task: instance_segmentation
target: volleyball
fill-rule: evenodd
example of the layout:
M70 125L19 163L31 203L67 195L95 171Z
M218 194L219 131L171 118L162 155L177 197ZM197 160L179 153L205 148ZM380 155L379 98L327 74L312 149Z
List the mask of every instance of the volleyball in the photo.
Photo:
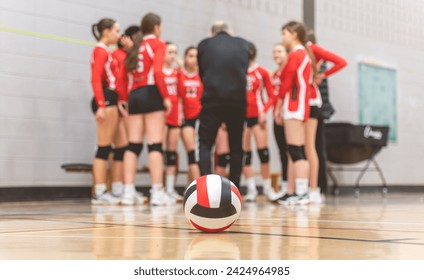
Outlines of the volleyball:
M231 227L240 216L242 201L240 193L237 187L228 179L218 175L212 174L203 176L192 182L185 191L183 204L185 215L189 222L197 229L206 232L218 232L223 231Z

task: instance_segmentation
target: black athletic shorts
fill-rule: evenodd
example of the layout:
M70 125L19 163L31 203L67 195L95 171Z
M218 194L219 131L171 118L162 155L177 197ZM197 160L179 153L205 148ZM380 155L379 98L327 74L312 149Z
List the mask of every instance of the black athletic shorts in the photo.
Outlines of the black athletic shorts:
M190 127L195 128L197 120L199 119L197 118L193 118L195 119L185 119L182 125L183 129L185 127Z
M255 117L251 118L246 118L246 123L248 128L251 128L259 123L258 118L259 117Z
M153 112L164 110L163 99L158 89L155 85L146 86L140 87L131 91L128 99L129 115L152 113Z
M118 94L113 90L107 88L103 88L104 95L106 107L113 106L117 106L118 102ZM92 112L95 114L97 112L98 108L98 106L96 102L94 96L91 102L91 106Z
M315 119L319 119L321 114L321 109L319 107L315 106L311 106L310 109L310 116L308 117Z
M170 124L166 124L167 128L170 129L176 129L181 127L179 126L172 125Z

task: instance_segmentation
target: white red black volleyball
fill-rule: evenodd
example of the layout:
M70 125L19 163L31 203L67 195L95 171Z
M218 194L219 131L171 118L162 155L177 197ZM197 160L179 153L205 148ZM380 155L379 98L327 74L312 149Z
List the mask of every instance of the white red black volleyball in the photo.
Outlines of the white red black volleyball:
M191 224L196 228L202 231L209 232L219 232L228 229L240 216L242 200L239 190L231 181L224 177L213 174L209 174L201 177L191 183L186 190L184 196L184 209L186 217Z

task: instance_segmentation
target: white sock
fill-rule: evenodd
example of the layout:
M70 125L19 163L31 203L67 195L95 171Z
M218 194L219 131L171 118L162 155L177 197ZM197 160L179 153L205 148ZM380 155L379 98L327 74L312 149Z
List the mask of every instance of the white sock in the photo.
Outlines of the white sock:
M249 191L253 191L256 190L255 178L253 177L246 179L246 182L247 188Z
M135 185L133 184L125 184L124 187L124 192L129 193L134 193L136 192Z
M271 184L271 180L270 178L266 179L263 178L263 184L264 192L267 192L271 190L272 189Z
M280 184L280 191L283 195L287 194L288 190L288 185L287 181L283 181L283 179Z
M315 188L314 189L310 187L309 189L310 189L309 193L316 193L320 194L320 188L319 187Z
M163 185L161 184L152 184L152 189L154 192L161 191L163 189Z
M116 182L112 182L112 193L113 195L118 196L122 194L123 192L123 190L124 186L122 182L118 181Z
M299 197L300 196L304 195L308 193L308 186L309 184L308 179L302 178L303 179L298 178L300 179L296 179L295 182L296 193Z
M169 194L170 193L174 192L175 188L175 176L173 175L166 175L166 190Z
M102 183L104 184L95 184L95 196L97 197L101 196L105 191L106 193L106 184Z

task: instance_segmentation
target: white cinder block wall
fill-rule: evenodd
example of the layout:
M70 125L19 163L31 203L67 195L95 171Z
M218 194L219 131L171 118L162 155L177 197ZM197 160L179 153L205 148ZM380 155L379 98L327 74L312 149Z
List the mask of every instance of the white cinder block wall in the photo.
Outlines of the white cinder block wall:
M11 32L0 31L0 187L13 186L87 186L92 182L88 175L66 174L58 167L65 162L91 162L94 151L95 139L94 121L89 108L89 102L92 95L89 83L89 58L92 46L37 37ZM423 23L424 3L420 1L382 0L316 0L316 32L320 44L343 55L349 62L349 67L330 79L331 98L337 110L334 121L358 122L358 76L357 63L364 59L377 61L397 69L398 99L398 140L381 153L378 158L390 184L421 185L424 181L420 160L424 158L423 135L424 124L419 120L424 108L421 92L424 87L424 38ZM130 0L119 1L101 0L84 1L80 0L0 0L0 27L10 28L51 35L68 37L94 43L90 29L92 23L105 16L116 18L123 28L131 24L138 24L142 15L149 11L159 13L164 19L164 39L174 41L179 45L181 53L186 46L197 43L208 34L210 25L215 19L224 19L230 23L236 34L256 42L259 52L257 61L270 69L275 69L270 56L273 43L280 41L280 26L289 19L302 20L302 1L298 0ZM352 183L353 175L339 174L341 182ZM364 183L378 183L376 175L366 175ZM274 156L272 160L273 170L280 171L278 158ZM278 155L272 136L270 137L271 155ZM181 147L182 169L186 167L185 153ZM146 164L146 151L139 163ZM143 178L139 178L138 183L147 182ZM255 154L254 164L259 165Z
M378 0L369 1L365 0L316 0L316 30L318 42L325 47L342 55L349 61L349 67L333 77L329 79L331 99L337 111L332 121L359 122L358 93L358 62L365 60L371 60L397 69L397 121L398 129L397 142L389 145L387 149L383 150L377 158L385 174L389 184L408 185L424 185L424 174L421 167L424 156L424 122L420 120L424 107L423 91L424 83L424 20L422 16L424 12L424 1ZM371 184L379 182L376 174L365 175L364 182ZM351 174L338 174L342 182L354 182Z
M60 168L61 164L67 162L91 162L93 156L95 143L95 128L89 105L92 94L89 82L89 57L93 46L38 37L0 30L0 187L21 186L90 186L91 180L89 175L65 174ZM152 11L162 15L164 27L163 39L175 41L180 48L180 54L187 45L196 44L208 34L211 23L219 18L229 22L236 35L242 36L256 43L259 51L258 62L271 69L275 68L271 59L272 45L280 39L280 26L289 19L301 20L302 16L302 2L297 0L139 0L93 0L89 1L77 0L0 0L0 27L9 28L57 36L63 36L94 43L91 33L91 25L103 17L111 17L117 19L123 28L131 24L139 24L142 14ZM274 157L272 161L275 171L279 170L278 159ZM186 167L185 154L181 148L182 160L182 169ZM146 150L139 163L146 164ZM276 150L274 142L270 140L272 151ZM139 178L138 183L149 182Z

